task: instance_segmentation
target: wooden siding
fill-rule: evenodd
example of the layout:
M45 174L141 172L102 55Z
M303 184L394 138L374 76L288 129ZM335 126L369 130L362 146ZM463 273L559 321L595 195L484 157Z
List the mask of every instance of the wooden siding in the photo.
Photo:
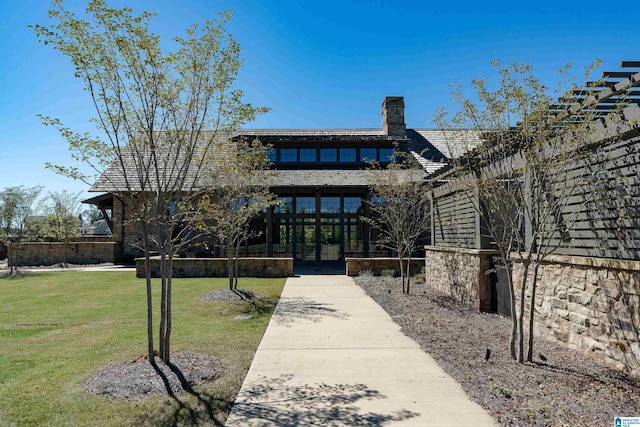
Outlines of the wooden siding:
M476 209L473 202L475 195L469 191L455 191L433 200L433 222L432 245L443 246L451 246L465 248L477 248L476 229Z
M640 259L640 137L635 136L600 148L591 155L570 165L568 169L549 174L547 200L556 206L555 218L547 225L551 232L549 241L552 252L561 255L574 255L622 259ZM479 227L480 216L477 211L476 196L469 186L471 181L451 174L448 181L443 181L433 190L433 224L432 245L479 249L487 245ZM511 160L513 164L522 162L521 155L515 154ZM504 170L500 166L495 171Z
M562 203L562 209L557 221L565 221L569 228L562 237L558 231L550 242L555 253L563 255L576 255L623 259L640 259L640 138L632 138L603 148L594 154L590 162L579 162L567 177L566 186L573 189L568 195L566 203ZM552 184L556 188L564 183L556 182Z

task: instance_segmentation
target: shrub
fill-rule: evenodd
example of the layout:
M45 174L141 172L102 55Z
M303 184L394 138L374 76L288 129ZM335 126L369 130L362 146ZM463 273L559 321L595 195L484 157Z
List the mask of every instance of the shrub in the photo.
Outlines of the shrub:
M373 277L374 275L372 271L367 269L366 270L362 270L358 272L358 276L361 277Z

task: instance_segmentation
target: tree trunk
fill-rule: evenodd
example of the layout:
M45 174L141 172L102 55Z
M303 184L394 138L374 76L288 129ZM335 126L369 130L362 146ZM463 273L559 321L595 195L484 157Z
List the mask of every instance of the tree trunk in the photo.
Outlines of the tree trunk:
M411 273L410 269L411 265L411 255L409 252L409 255L407 259L406 275L407 281L407 287L406 285L407 290L407 294L411 293L410 292L410 287Z
M239 268L239 252L241 244L241 240L240 242L238 242L235 249L234 266L234 289L237 289L238 284Z
M226 245L227 255L227 266L228 270L229 288L231 290L233 290L233 280L234 276L233 261L233 248L232 244L228 244Z
M507 277L509 293L511 313L511 317L512 325L510 341L509 345L511 358L515 360L517 356L516 353L516 340L518 332L517 328L518 322L516 316L515 290L513 285L513 281L512 270L505 259L505 266Z
M166 318L165 335L164 339L165 343L165 353L162 360L166 363L170 363L170 341L172 321L171 315L172 301L172 274L174 251L170 241L169 243L167 270L166 307Z
M530 264L530 260L523 261L523 266L524 270L521 282L520 296L519 307L519 312L517 313L518 333L518 363L524 363L524 345L523 324L525 301L525 293L527 278L528 271Z
M67 259L68 240L66 237L63 241L63 252L62 267L64 268L68 268Z
M143 220L144 251L145 263L146 295L147 299L147 329L148 351L148 359L151 364L155 363L154 357L153 332L153 318L152 291L151 274L150 253L148 237L148 224Z
M404 269L404 259L403 254L399 249L398 251L398 256L400 273L402 285L402 290L403 294L406 293L405 288Z
M18 274L18 266L19 256L20 236L16 241L15 249L13 252L13 262L11 268L11 274L14 275L14 274Z
M167 278L166 269L167 260L166 257L166 249L163 244L160 251L160 264L161 286L160 318L159 335L159 354L161 359L164 360L166 356L166 343L165 339L166 335L166 319L167 307L166 300L167 296L166 289L167 291L166 276Z
M533 331L534 327L535 305L535 301L537 282L538 270L540 265L540 261L538 259L534 264L532 281L531 290L530 313L529 314L529 327L528 348L527 361L532 362L533 360L533 356L534 336Z

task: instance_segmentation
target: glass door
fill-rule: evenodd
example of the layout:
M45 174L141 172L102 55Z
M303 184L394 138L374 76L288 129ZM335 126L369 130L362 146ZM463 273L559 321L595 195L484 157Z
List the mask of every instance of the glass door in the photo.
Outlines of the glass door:
M320 260L324 261L327 260L339 260L341 257L341 229L340 218L322 218L320 228L321 250L320 254L321 256Z
M295 259L309 261L316 261L316 222L315 218L298 218L296 221L296 234Z

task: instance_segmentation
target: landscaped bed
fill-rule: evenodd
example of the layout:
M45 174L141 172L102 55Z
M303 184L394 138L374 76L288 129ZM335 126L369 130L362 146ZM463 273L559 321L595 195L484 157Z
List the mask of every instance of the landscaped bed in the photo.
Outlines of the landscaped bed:
M520 365L510 358L508 349L511 325L509 320L496 314L478 313L461 306L445 295L423 284L413 285L411 295L403 295L399 279L361 276L355 278L357 283L388 312L401 327L404 333L418 342L422 348L436 359L443 369L459 382L470 397L488 410L500 425L565 426L612 426L615 416L640 416L640 379L629 376L588 355L539 339L535 342L535 362ZM490 352L489 359L485 360L488 348Z
M239 286L257 293L258 298L231 302L227 299L205 297L228 286L228 279L176 279L173 288L173 330L172 339L173 363L193 386L189 393L185 391L170 367L157 363L170 383L174 396L170 398L162 381L150 367L144 355L146 348L146 308L144 280L135 278L132 272L71 272L41 272L0 278L0 425L78 425L122 426L191 424L198 425L222 425L242 383L284 284L284 279L240 279ZM160 297L154 295L156 306Z

